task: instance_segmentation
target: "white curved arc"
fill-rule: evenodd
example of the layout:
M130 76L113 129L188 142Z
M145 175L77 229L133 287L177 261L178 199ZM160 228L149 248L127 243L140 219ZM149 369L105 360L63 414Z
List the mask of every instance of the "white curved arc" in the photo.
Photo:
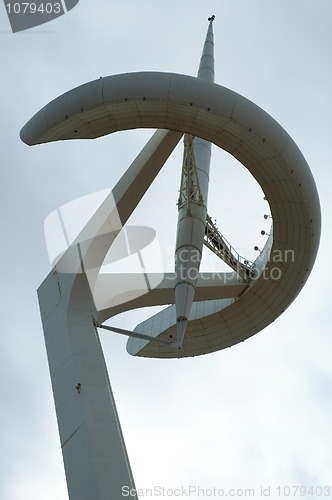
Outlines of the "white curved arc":
M36 144L50 141L78 138L94 138L120 130L139 128L163 128L199 136L226 150L236 158L250 171L262 188L269 203L273 220L273 243L271 254L283 255L291 249L296 256L293 263L275 262L270 258L266 265L280 271L282 277L278 281L262 276L257 280L247 293L242 294L236 302L225 309L200 320L199 330L194 323L189 324L185 342L181 351L177 352L168 347L156 349L149 345L139 354L154 357L192 356L220 349L244 340L262 329L277 318L290 304L302 288L314 264L320 237L320 207L316 187L310 170L302 154L285 130L266 113L253 103L226 88L187 76L167 73L135 73L102 78L74 89L49 104L33 117L21 131L21 139L28 144Z

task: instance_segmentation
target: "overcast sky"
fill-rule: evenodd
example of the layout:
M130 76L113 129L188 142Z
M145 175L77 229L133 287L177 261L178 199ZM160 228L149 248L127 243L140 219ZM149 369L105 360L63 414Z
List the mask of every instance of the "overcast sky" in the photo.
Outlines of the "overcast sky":
M238 346L206 356L184 360L164 361L131 358L125 351L125 338L104 331L101 337L137 488L196 486L203 488L253 488L260 499L260 487L271 487L270 498L287 498L286 485L332 486L332 345L330 245L332 130L331 126L332 106L332 5L331 0L217 0L213 1L183 0L81 1L71 12L39 28L12 35L4 6L0 4L0 39L2 59L1 98L1 182L2 274L0 377L2 402L0 412L0 499L10 500L68 500L63 465L36 291L50 269L43 231L44 220L54 209L83 195L113 186L150 136L152 131L132 131L87 142L73 141L29 147L19 140L19 131L29 118L49 101L73 87L102 76L135 71L154 70L195 75L207 29L207 16L214 14L216 82L246 96L274 117L296 141L311 167L321 199L323 227L320 249L314 270L301 293L285 313L262 332ZM242 255L254 260L254 245L263 246L266 240L259 232L270 227L263 217L269 210L261 191L242 166L227 155L213 148L209 212L222 231ZM181 149L180 145L129 222L154 227L167 254L165 266L171 271L177 213L176 205L181 169ZM148 314L136 311L114 319L112 324L131 329Z

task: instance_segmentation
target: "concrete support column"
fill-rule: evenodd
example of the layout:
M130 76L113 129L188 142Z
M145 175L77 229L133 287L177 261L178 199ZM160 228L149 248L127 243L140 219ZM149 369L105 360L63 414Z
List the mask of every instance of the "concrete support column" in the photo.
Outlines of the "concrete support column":
M135 487L106 366L97 331L93 323L94 307L89 286L85 274L60 273L53 270L39 288L38 293L57 417L70 500L120 500L123 486Z

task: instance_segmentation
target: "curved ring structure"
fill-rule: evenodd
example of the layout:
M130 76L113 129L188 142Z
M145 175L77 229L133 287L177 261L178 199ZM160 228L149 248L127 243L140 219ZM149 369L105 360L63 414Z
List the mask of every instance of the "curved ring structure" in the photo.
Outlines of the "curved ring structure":
M256 277L239 297L225 303L221 300L213 303L207 316L197 303L195 317L189 324L182 350L176 351L170 347L151 342L133 348L131 353L151 357L176 357L193 356L223 349L246 339L264 328L273 321L287 308L297 295L306 281L313 266L318 248L320 235L320 205L314 180L305 159L296 145L287 133L274 119L253 103L229 89L191 77L177 74L150 72L143 72L106 77L87 83L64 94L47 105L32 118L21 131L21 140L30 145L69 139L91 139L118 131L137 128L159 128L187 133L203 138L230 153L248 169L260 185L270 206L273 222L273 241L271 236L264 251L264 264ZM100 311L99 315L104 319L112 315L112 311ZM174 327L170 326L161 336L168 336ZM287 255L294 255L293 259L287 260ZM128 303L128 308L134 307Z

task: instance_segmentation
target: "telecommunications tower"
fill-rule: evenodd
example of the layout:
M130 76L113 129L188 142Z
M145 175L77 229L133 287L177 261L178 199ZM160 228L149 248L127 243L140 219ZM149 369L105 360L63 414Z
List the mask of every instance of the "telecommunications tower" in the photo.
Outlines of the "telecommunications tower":
M52 269L38 290L39 301L70 500L119 500L123 486L135 487L109 379L99 339L98 327L128 335L127 351L134 356L162 358L179 358L209 353L229 347L254 335L275 320L291 303L304 285L314 264L320 237L320 205L314 180L305 159L292 139L278 123L260 108L235 92L214 83L213 20L211 16L197 77L171 73L151 72L121 74L98 79L70 90L42 108L21 130L21 139L29 145L72 139L93 139L118 131L139 128L153 128L157 130L89 221L71 241L63 238L66 246L54 260ZM239 255L216 227L208 211L208 198L211 143L228 152L246 167L260 185L270 206L272 226L265 245L254 262ZM144 268L144 252L152 244L156 233L150 228L127 227L126 222L181 139L184 145L178 204L174 273L145 273ZM131 309L155 305L169 305L165 309L140 324L132 332L103 324L115 315ZM114 263L129 255L134 255L142 265L142 273L102 274L100 270L106 257ZM229 266L229 272L200 275L203 245L213 252ZM283 255L290 249L295 257L292 261L273 260L273 254ZM278 281L269 272L272 265L278 272Z

